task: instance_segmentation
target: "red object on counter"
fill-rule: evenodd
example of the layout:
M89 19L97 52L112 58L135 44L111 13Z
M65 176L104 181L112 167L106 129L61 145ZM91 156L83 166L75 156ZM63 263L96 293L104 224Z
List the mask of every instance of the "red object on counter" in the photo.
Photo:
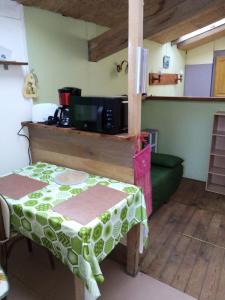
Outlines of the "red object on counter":
M69 101L70 95L74 95L81 96L81 90L77 88L71 87L66 87L58 90L59 96L59 104L62 106L69 106Z

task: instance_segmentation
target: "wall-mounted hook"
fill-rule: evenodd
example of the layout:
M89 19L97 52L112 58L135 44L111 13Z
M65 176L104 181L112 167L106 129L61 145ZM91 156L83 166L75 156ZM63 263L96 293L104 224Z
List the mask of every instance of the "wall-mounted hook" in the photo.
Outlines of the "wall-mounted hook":
M123 69L123 65L125 64L126 65L125 70L126 75L128 72L128 61L127 60L123 60L121 63L116 65L116 68L118 73L122 71Z

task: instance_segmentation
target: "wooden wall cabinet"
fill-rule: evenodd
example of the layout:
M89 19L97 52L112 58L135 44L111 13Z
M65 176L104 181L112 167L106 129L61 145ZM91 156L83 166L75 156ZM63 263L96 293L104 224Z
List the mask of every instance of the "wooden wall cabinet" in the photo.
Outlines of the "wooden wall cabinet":
M213 130L212 135L212 141L210 154L209 165L208 177L206 186L206 190L220 194L225 195L225 112L217 112L214 116Z

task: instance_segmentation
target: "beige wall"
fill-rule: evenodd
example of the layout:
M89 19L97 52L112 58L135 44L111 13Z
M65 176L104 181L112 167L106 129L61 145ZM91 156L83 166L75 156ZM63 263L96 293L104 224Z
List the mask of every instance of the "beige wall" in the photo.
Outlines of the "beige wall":
M213 62L213 54L215 50L224 50L225 48L225 37L224 37L212 42L211 42L201 46L188 51L187 54L186 60L186 64L212 64Z
M144 46L150 49L150 55L149 68L150 72L156 73L162 68L163 62L163 56L166 55L170 56L170 66L168 70L163 69L163 73L180 73L180 70L184 72L185 64L185 56L186 56L184 51L178 50L176 46L173 46L169 43L162 45L145 39ZM148 86L148 95L165 96L183 96L183 92L184 86L183 82L176 85L154 86Z

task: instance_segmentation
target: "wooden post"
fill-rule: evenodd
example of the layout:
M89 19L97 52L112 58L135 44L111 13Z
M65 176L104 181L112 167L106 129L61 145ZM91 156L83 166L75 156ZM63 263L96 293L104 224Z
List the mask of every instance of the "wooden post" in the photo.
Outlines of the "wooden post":
M132 276L136 276L139 270L139 253L140 233L140 224L137 224L128 232L127 237L127 273Z
M74 278L74 285L75 291L74 289L75 295L75 296L74 300L85 300L85 288L83 283L76 275Z
M141 130L141 113L142 97L141 93L137 95L137 58L137 47L143 47L143 11L144 5L143 0L129 0L129 30L128 53L128 61L129 65L128 74L128 133L135 136L139 134ZM129 275L136 276L138 272L139 264L139 252L140 230L140 224L133 227L127 234L127 272Z
M128 76L128 131L130 135L136 135L140 133L141 127L141 106L142 96L141 94L137 95L136 90L136 80L137 68L136 55L137 47L142 47L143 45L143 0L129 0L129 30L128 53L128 61L129 65Z

